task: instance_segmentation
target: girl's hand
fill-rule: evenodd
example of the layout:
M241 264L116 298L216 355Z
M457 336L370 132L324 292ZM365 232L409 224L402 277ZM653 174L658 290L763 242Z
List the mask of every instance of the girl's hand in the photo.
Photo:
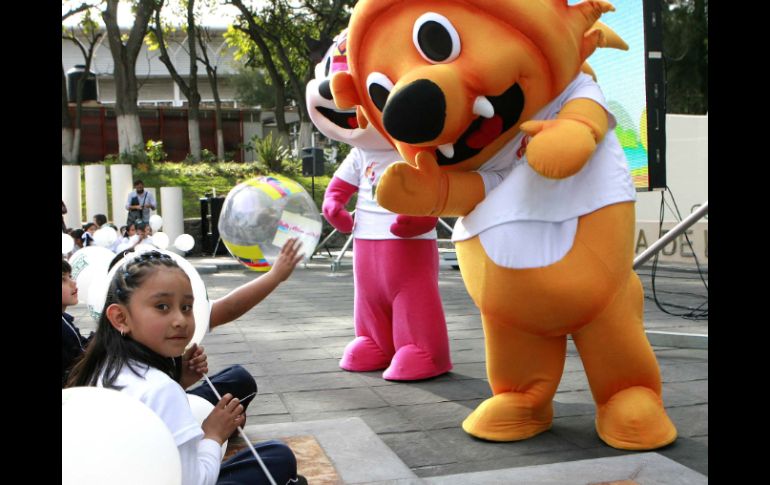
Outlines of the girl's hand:
M232 394L227 393L222 398L202 424L205 438L213 439L221 445L245 420L244 409L238 398L233 398Z
M208 371L207 360L207 355L204 351L204 347L194 344L182 355L182 366L180 383L185 389L199 381Z
M284 244L270 272L272 274L281 282L287 279L291 274L296 266L302 259L303 255L300 251L302 243L298 241L298 238L289 238Z

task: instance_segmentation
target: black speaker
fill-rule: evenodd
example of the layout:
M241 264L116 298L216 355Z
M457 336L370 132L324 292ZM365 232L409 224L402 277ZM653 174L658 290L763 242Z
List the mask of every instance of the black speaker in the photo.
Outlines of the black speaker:
M201 245L203 254L215 255L228 255L227 249L221 241L217 246L219 239L218 221L222 210L225 197L216 197L208 196L199 199L201 208Z
M306 147L301 150L302 160L302 172L303 176L317 176L324 175L324 161L323 150L319 148L310 147Z

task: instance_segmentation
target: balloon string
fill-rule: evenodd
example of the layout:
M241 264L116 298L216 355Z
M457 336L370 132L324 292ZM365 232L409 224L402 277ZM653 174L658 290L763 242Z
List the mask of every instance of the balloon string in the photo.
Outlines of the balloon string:
M271 485L277 485L264 463L259 456L252 444L250 440L243 430L241 426L237 427L241 437L245 440L249 448L254 456L257 460L263 471L266 475ZM222 398L207 375L203 374L206 381L216 396L220 402Z

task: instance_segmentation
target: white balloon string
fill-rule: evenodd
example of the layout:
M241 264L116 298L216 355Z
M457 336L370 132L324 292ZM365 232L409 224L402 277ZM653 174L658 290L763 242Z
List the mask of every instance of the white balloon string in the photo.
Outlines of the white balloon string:
M263 471L266 475L271 485L277 485L264 463L259 456L252 444L250 440L243 430L239 425L237 428L241 436L246 442L249 448L254 456L257 460ZM203 374L206 381L212 390L219 401L221 401L222 398L207 375Z

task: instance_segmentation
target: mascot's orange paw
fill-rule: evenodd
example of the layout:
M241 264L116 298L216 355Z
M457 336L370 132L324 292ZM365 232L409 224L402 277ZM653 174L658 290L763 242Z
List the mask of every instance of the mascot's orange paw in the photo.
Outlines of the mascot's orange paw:
M551 120L547 121L528 121L521 125L522 130L534 136L527 146L526 151L528 162L533 169L541 175L548 178L557 179L565 178L575 174L582 168L593 154L596 148L596 142L590 129L585 125L579 122L571 120Z
M629 450L649 450L659 448L669 444L675 440L677 436L676 429L666 413L661 398L649 388L636 386L619 391L604 405L599 407L596 420L596 429L601 439L609 445L615 448Z
M376 194L377 202L383 207L398 214L417 216L426 216L435 215L442 198L442 180L447 176L441 173L433 155L427 152L421 152L417 154L416 161L417 166L413 166L405 162L394 163L387 168L380 178L376 188Z
M486 400L475 409L464 421L462 426L465 431L475 437L493 441L515 441L529 438L547 430L552 426L553 410L551 402L539 409L533 409L530 398L523 393L506 392L494 396Z

